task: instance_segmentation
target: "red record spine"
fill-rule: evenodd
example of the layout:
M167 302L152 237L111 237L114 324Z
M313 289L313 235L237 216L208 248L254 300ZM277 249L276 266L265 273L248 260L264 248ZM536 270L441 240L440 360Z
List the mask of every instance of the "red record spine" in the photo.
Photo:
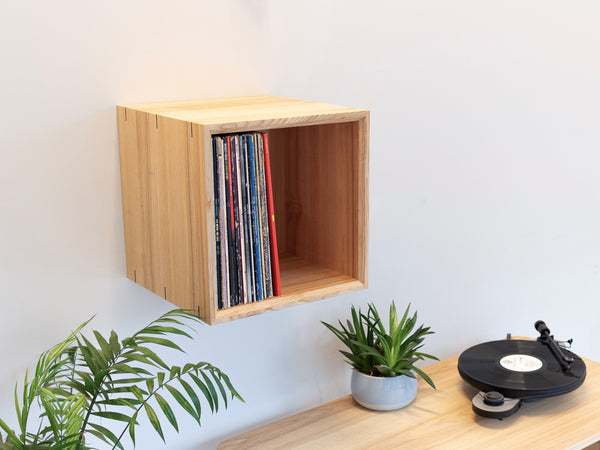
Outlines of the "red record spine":
M231 151L230 136L227 136L226 139L227 143L228 161L228 166L227 171L228 169L230 175L228 179L228 189L230 201L230 217L234 218L233 193L232 179L231 174L232 174L231 155ZM230 223L231 231L234 234L234 220L232 219Z
M270 162L268 138L267 133L262 133L264 148L264 161L267 201L269 232L269 237L271 261L273 292L273 296L281 296L281 287L279 263L277 245L274 206Z

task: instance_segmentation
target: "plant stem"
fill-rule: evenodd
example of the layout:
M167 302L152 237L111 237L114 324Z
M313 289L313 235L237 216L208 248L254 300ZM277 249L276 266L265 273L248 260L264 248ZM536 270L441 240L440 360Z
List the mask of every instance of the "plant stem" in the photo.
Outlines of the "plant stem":
M82 443L84 436L85 430L94 405L97 397L101 389L98 389L91 400L88 409L87 413L81 427L80 431L77 445L75 450L80 450L82 447ZM103 377L100 386L103 384L105 376Z
M171 379L170 379L165 382L152 391L146 398L142 400L139 406L135 411L135 412L132 416L136 415L147 403L154 395L160 389L161 389L172 381L181 377L176 377ZM120 442L123 436L130 426L132 422L129 422L118 437L117 440L112 448L114 450Z
M148 325L137 332L130 338L125 339L121 348L118 353L114 357L110 363L107 362L106 374L102 378L88 407L87 413L80 429L78 442L76 450L80 450L89 419L97 398L106 379L110 373L110 369L122 355L127 348L127 350L131 347L130 343L133 338L135 343L135 337L143 332L147 328L169 314L170 313L165 313L157 319L150 322ZM119 438L118 443L120 440L120 436Z
M102 378L93 396L87 409L87 413L81 426L77 445L75 450L81 450L82 443L89 419L98 396L104 383L110 372L109 368L114 365L118 358L120 358L122 354L124 349L128 348L128 346L123 346L110 363L109 365L107 361L107 366L106 374Z

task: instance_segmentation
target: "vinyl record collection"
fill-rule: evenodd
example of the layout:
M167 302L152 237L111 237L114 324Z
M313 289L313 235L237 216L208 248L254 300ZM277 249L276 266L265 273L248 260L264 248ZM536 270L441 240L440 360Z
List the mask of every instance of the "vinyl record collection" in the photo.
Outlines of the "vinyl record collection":
M268 135L264 133L247 133L245 134L217 135L212 137L213 160L216 260L217 296L219 310L230 307L254 302L281 295L281 288L277 248L268 141Z

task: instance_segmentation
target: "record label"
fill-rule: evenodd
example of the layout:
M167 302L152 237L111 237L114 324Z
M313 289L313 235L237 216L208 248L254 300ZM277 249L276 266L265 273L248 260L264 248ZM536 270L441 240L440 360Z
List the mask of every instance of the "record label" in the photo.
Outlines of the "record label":
M505 369L517 372L533 372L538 370L543 367L543 362L538 358L530 355L520 354L512 354L504 357L500 359L500 365Z

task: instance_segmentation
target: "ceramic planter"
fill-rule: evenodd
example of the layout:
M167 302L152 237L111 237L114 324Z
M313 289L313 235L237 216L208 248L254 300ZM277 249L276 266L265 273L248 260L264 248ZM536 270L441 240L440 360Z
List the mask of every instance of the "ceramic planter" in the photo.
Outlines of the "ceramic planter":
M405 375L401 375L396 377L376 377L364 374L354 369L353 368L351 379L351 390L354 400L361 405L367 408L375 410L386 411L399 409L405 407L413 401L417 393L417 379Z

